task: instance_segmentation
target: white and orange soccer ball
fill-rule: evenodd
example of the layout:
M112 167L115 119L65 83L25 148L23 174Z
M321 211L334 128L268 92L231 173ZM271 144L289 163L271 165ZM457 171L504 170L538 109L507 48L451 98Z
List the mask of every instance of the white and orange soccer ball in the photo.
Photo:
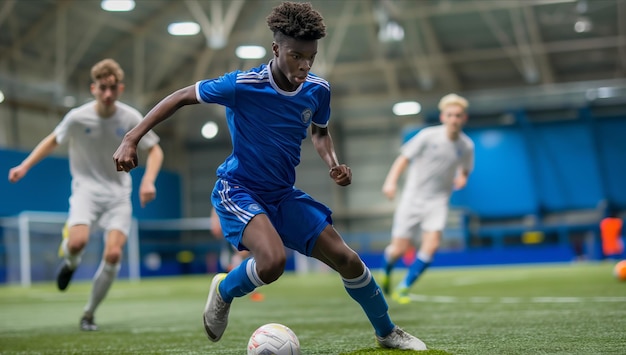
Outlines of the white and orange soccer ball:
M294 332L289 328L281 324L275 323L270 323L262 326L255 330L251 336L248 343L247 350L247 355L300 355L300 344L298 339Z
M621 260L623 261L618 262L614 267L613 273L616 278L621 281L626 281L626 260Z

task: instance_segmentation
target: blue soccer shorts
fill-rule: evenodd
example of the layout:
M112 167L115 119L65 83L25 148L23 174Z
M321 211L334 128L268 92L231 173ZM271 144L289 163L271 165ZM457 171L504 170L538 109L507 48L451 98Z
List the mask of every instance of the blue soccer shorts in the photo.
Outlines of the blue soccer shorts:
M281 238L285 246L307 256L310 256L317 239L326 226L332 224L331 211L327 206L314 200L311 196L296 188L286 190L279 197L274 194L257 194L236 183L232 183L222 179L218 179L212 193L212 203L219 217L224 237L239 250L248 250L241 242L244 229L253 217L259 214L266 214Z

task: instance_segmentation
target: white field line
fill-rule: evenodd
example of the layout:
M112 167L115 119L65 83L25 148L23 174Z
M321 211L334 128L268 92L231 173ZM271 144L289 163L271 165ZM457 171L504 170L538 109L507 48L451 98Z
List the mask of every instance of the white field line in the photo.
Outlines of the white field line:
M432 295L428 295L410 294L410 299L417 302L438 303L496 303L507 304L530 303L626 303L626 297L542 297L481 297L463 297Z
M483 277L464 277L455 279L451 282L453 285L462 286L479 284L492 283L505 282L525 280L530 278L530 274L523 273L525 274L510 275L504 276L499 276L487 278Z
M70 294L63 292L50 292L30 293L24 296L33 299L48 301L66 301L75 300L78 298L83 299L89 295L90 290L81 290ZM111 290L107 297L109 299L122 299L131 298L137 294L137 291L123 290ZM174 293L168 289L153 289L150 294L153 296L157 295L160 296L166 296Z
M133 328L131 329L131 333L135 334L152 333L160 333L164 331L175 332L179 332L188 331L196 327L147 327L145 328Z

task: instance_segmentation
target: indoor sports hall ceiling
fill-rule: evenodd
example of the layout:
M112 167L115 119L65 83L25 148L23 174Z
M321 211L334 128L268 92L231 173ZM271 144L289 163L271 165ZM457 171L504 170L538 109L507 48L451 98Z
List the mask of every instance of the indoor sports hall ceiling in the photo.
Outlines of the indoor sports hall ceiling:
M624 95L626 63L626 0L311 0L312 5L324 15L328 34L320 43L319 54L313 70L330 81L333 92L333 109L340 120L362 124L370 117L374 125L386 117L392 118L391 106L394 101L416 99L430 109L441 95L450 92L466 94L480 106L517 105L536 102L550 105ZM108 12L101 9L101 0L0 0L0 87L8 104L15 108L63 111L88 99L89 69L96 62L108 56L118 60L127 73L127 89L123 99L145 112L158 100L174 90L203 78L218 76L227 71L255 66L270 59L270 51L263 59L243 60L236 57L235 50L238 45L257 44L269 48L272 39L265 22L266 16L280 1L260 0L135 0L134 10L127 12ZM176 21L196 21L203 29L197 35L177 37L168 34L167 25ZM196 121L204 120L191 109L187 126L197 134ZM404 35L400 40L385 40L385 36L398 34L400 28Z

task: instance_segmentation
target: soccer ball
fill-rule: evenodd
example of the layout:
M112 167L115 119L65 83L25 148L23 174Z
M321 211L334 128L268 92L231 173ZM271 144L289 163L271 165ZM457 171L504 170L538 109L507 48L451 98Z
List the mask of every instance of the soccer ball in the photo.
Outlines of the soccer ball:
M300 344L298 339L294 332L289 328L281 324L275 323L270 323L262 326L255 330L251 336L248 343L247 350L247 355L300 355Z
M614 267L613 273L616 278L621 281L626 281L626 260L621 260L623 261L618 262Z

